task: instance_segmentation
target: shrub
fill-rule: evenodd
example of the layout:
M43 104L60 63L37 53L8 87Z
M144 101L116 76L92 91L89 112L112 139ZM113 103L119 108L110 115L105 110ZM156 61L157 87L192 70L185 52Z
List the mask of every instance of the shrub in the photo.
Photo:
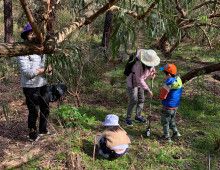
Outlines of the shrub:
M70 105L63 105L58 108L58 109L54 111L55 115L61 120L61 122L64 126L65 127L73 127L80 126L81 128L85 128L89 125L92 125L95 121L95 117L93 116L89 116L84 113L80 112L81 111L77 108Z

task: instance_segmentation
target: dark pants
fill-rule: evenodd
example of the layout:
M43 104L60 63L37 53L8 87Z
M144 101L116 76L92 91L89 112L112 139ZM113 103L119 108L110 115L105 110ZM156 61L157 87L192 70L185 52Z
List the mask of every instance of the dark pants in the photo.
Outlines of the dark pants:
M127 148L125 152L121 154L117 154L114 150L112 150L106 146L106 138L101 138L99 142L99 149L101 149L104 154L108 154L109 155L109 159L115 159L122 156L126 153L127 153L128 149Z
M48 93L47 86L41 86L43 87L31 88L23 88L23 91L26 98L26 104L28 108L29 112L28 119L28 128L31 129L37 130L36 122L38 117L38 113L40 112L39 129L39 133L46 133L47 131L47 120L49 113L49 98Z

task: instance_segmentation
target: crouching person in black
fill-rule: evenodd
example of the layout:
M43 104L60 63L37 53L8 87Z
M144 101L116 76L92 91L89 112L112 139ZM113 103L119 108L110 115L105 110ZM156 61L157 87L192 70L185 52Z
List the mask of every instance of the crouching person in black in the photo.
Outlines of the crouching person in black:
M102 134L98 142L98 144L99 154L106 158L110 159L114 159L123 156L128 151L129 145L131 142L125 130L123 128L122 129L118 123L119 119L118 116L117 116L113 114L109 114L111 115L107 115L104 122L103 123L106 129L105 130Z

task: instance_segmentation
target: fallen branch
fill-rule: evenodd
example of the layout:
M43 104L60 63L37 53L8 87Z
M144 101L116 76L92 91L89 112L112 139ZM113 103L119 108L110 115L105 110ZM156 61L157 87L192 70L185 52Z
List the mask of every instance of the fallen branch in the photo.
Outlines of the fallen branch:
M209 74L216 71L220 71L220 63L216 63L218 64L213 64L203 67L194 69L191 71L182 76L182 82L185 83L195 77L202 75Z

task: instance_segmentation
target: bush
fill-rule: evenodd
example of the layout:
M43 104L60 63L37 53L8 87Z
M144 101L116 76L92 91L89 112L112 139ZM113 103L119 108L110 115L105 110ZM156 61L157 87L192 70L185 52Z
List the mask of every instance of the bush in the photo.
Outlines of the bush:
M86 128L88 125L92 125L95 121L95 117L93 116L89 116L84 113L81 113L79 109L70 105L63 105L58 108L58 109L54 111L55 115L60 119L64 127L74 127L78 126L82 128Z

